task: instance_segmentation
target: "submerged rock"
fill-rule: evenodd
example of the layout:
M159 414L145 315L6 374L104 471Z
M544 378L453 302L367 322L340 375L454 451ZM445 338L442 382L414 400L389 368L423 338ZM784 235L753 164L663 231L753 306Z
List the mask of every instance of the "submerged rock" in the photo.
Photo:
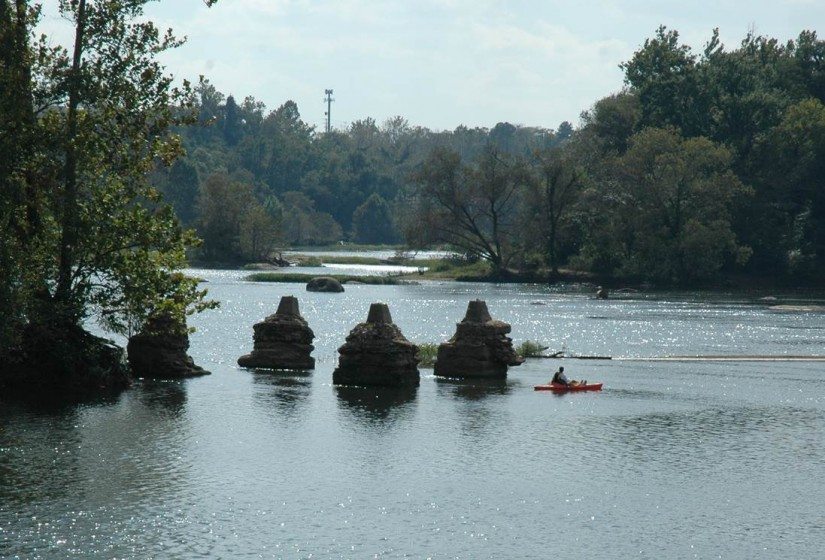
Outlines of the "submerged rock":
M147 378L179 378L205 375L211 373L195 364L193 360L187 353L189 346L189 339L185 324L181 324L167 313L150 318L139 334L130 337L127 347L128 360L133 376Z
M322 292L337 293L344 292L344 288L338 280L332 277L318 277L310 279L306 286L306 291L317 292Z
M339 364L333 374L333 383L337 385L354 385L400 387L419 386L420 378L418 369L417 346L407 340L393 322L387 305L383 303L373 303L370 308L367 321L356 326L347 337L344 345L339 348Z
M524 360L517 355L510 338L506 336L511 330L511 325L491 318L485 301L476 300L469 303L464 319L458 324L455 335L448 341L439 346L434 372L438 376L458 378L501 378L506 377L508 366L519 366Z
M263 322L254 325L254 344L252 352L239 358L238 363L241 367L254 368L287 369L305 370L314 369L315 361L310 355L314 348L312 344L314 333L300 313L297 297L284 295L281 299L276 313L267 317Z

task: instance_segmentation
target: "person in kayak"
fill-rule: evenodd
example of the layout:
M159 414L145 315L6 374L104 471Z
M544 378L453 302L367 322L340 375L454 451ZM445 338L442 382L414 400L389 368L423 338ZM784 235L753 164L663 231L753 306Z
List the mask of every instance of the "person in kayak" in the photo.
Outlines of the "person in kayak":
M564 372L564 367L560 366L558 371L554 375L550 384L555 383L571 386L575 386L582 385L586 383L585 381L578 381L574 380L572 381L568 380Z

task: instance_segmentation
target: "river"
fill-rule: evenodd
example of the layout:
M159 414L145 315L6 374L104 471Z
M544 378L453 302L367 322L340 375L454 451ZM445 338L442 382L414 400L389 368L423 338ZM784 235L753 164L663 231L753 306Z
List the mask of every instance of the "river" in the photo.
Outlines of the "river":
M820 558L825 529L825 363L781 357L825 355L825 313L776 312L757 297L687 293L631 294L600 302L577 290L552 290L544 286L437 283L403 286L348 286L344 294L307 293L301 284L247 283L240 272L198 270L222 308L194 318L191 355L213 375L181 382L141 382L114 401L44 410L0 402L0 558ZM451 336L470 299L485 298L493 316L512 324L515 343L530 339L573 355L614 356L614 360L528 360L501 383L465 383L437 380L424 368L419 389L405 392L334 388L330 383L338 346L375 300L387 302L398 325L413 342L436 342ZM316 334L316 371L304 374L249 372L235 366L236 358L252 349L252 324L273 312L281 295L298 295L302 312ZM573 378L604 381L603 392L559 396L531 390L561 364ZM774 362L657 360L652 357L779 355Z

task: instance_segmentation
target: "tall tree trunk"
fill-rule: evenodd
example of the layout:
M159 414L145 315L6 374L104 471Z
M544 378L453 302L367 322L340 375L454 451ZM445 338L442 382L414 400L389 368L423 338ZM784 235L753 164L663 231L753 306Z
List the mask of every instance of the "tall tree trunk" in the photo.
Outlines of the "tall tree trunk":
M62 214L63 228L61 236L57 286L55 296L58 302L68 303L71 297L72 271L74 260L74 251L77 240L77 200L78 196L77 173L77 110L80 99L81 77L80 71L82 62L86 9L86 0L79 0L76 22L76 30L71 73L69 80L69 100L67 117L66 158L65 165L64 192Z
M35 124L35 119L32 94L31 63L29 48L28 5L26 0L16 0L16 50L20 59L18 82L16 92L16 108L20 116L22 127L25 131L20 138L29 138ZM24 194L26 213L25 230L22 240L23 250L26 254L31 241L36 235L40 227L40 214L37 193L37 180L32 169L27 168ZM30 148L26 145L23 149Z

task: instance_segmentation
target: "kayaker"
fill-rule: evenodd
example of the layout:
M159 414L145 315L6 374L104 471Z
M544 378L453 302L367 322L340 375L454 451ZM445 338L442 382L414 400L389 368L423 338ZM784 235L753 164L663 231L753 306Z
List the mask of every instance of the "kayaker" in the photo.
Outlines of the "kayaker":
M574 380L572 381L568 380L564 372L564 367L560 366L558 371L554 375L550 384L555 383L571 386L577 386L586 383L583 381L578 381Z
M566 385L570 384L569 380L567 379L564 373L564 367L560 366L558 371L554 375L552 379L551 383L556 383Z

